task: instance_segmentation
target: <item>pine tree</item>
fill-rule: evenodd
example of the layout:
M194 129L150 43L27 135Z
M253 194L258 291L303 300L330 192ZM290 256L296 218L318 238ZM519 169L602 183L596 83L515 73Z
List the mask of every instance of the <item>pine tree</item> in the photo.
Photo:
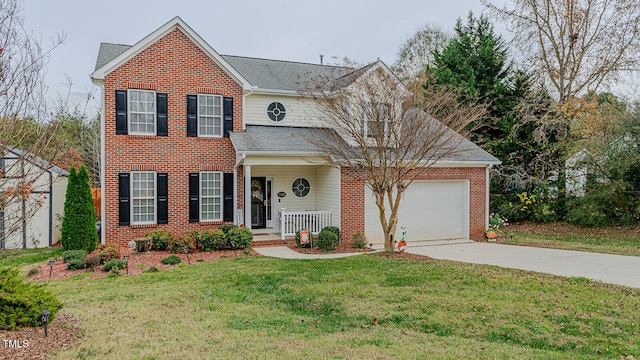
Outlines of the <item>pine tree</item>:
M62 224L62 244L65 250L85 250L88 252L95 250L98 242L97 232L95 226L95 215L93 205L93 201L89 185L89 177L86 169L83 164L77 174L75 169L71 167L64 208L64 216Z

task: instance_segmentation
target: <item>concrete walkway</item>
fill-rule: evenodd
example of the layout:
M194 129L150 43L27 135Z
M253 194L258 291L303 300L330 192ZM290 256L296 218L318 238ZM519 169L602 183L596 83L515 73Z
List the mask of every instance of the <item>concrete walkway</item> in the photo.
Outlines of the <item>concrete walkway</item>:
M271 246L269 247L255 247L252 249L260 254L266 256L287 259L302 259L306 260L317 259L327 259L340 258L364 254L363 252L357 253L349 253L327 254L305 254L297 252L285 246Z
M583 277L608 283L640 288L640 257L604 254L586 252L494 244L460 240L426 242L417 242L409 243L407 252L431 257L437 259L443 259L470 263L496 265L502 267L519 269L570 277Z

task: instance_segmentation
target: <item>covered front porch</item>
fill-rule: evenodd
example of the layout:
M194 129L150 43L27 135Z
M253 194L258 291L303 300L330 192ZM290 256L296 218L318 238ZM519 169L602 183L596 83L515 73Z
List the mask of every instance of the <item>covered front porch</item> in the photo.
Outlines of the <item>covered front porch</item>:
M325 226L340 226L340 170L332 165L331 159L309 141L310 138L327 135L331 131L326 129L276 126L255 126L247 125L246 130L241 132L232 132L230 136L236 152L236 167L237 185L242 187L235 192L243 197L242 206L238 204L236 223L242 223L256 234L276 234L282 239L294 237L297 231L306 229L317 235Z

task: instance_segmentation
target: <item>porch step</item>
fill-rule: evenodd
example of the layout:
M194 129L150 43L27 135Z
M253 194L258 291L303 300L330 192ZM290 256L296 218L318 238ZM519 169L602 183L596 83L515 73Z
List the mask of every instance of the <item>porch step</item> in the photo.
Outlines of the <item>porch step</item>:
M267 246L276 245L284 245L288 243L291 239L282 240L278 234L268 233L261 234L257 232L254 236L252 244L253 247Z

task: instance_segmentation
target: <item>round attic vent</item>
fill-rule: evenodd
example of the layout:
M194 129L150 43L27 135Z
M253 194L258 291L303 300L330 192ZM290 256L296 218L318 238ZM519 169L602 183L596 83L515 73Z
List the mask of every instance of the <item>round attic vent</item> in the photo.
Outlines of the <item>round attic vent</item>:
M286 109L285 107L282 103L275 101L271 103L270 103L267 108L267 114L270 120L274 121L275 122L279 122L283 121L286 115Z

